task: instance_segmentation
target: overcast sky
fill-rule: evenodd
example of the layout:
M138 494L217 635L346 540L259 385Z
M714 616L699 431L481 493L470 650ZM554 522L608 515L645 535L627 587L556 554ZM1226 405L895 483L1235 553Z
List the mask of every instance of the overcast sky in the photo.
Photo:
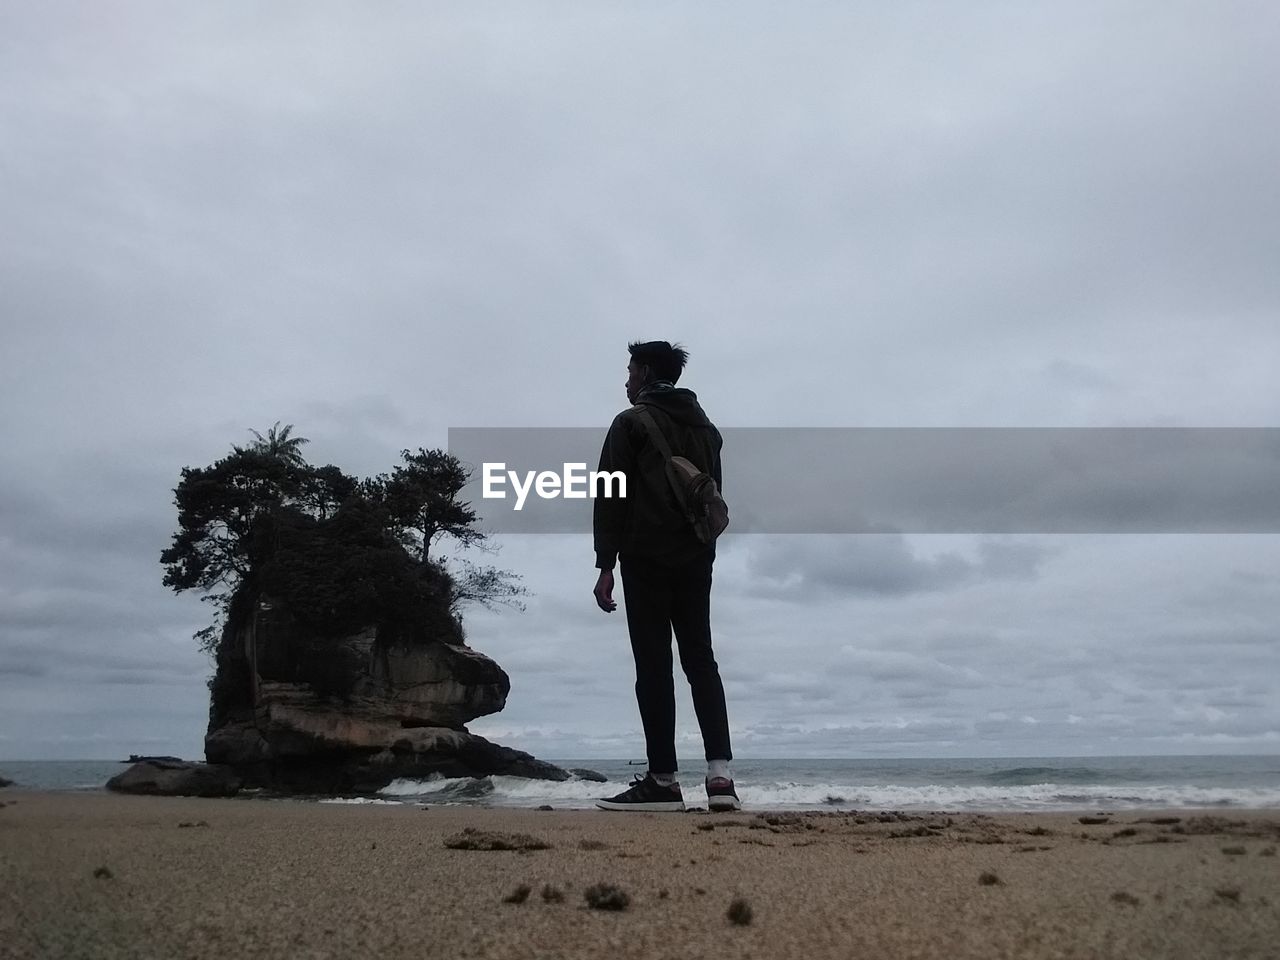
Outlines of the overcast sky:
M692 353L684 380L719 424L733 427L1280 426L1280 6L1266 2L727 4L0 3L0 758L112 758L138 752L202 755L210 664L190 636L207 621L205 605L162 588L159 555L177 524L171 496L182 466L206 465L279 419L310 440L308 458L363 476L389 469L402 447L445 447L449 427L605 427L622 406L629 339L680 340ZM712 622L739 756L937 756L1280 752L1280 535L729 536L717 560ZM644 756L623 615L598 612L588 536L503 536L497 562L526 578L528 611L467 614L469 641L512 675L508 708L470 729L547 758ZM702 756L687 691L679 699L682 761Z

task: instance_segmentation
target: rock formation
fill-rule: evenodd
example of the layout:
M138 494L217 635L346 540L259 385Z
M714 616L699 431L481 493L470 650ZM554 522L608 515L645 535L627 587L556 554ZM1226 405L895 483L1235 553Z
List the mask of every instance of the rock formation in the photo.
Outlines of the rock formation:
M106 789L127 793L175 796L225 797L237 794L242 782L230 768L211 764L189 762L167 757L140 758L125 771L107 782Z
M558 780L571 777L565 770L466 732L467 721L502 710L510 689L509 677L494 661L462 644L460 636L426 640L383 639L376 627L332 638L303 626L282 603L261 597L254 604L241 604L241 614L224 632L219 648L205 752L209 763L228 766L250 786L305 793L369 793L397 778L455 777L499 774Z

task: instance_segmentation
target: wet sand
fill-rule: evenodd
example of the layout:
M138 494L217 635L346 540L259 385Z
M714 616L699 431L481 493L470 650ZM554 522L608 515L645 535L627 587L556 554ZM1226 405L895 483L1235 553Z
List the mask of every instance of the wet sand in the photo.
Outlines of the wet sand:
M1280 813L1123 812L1086 824L1078 813L1017 815L759 812L660 814L329 804L248 799L215 800L5 792L0 810L0 957L613 958L975 958L1277 958L1280 950ZM629 901L622 911L589 907L585 893L598 885L616 888ZM602 905L622 900L607 888L592 894Z

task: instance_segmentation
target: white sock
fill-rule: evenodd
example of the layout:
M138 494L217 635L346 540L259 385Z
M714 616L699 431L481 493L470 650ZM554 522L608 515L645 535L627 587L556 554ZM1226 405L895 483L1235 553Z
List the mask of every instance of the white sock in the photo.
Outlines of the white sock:
M675 785L676 781L676 777L674 773L650 773L653 778L660 786L667 787Z
M727 779L732 779L730 772L728 760L720 759L708 761L708 779L722 778Z

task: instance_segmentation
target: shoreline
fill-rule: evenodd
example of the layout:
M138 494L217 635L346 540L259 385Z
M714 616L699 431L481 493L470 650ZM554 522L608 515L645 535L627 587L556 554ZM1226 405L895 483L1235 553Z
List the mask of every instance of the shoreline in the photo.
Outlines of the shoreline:
M745 801L740 814L794 813L804 815L873 815L887 812L923 816L970 816L1003 817L1034 816L1065 817L1079 816L1134 817L1166 815L1240 817L1272 816L1280 821L1280 806L1255 806L1237 805L1233 802L1172 806L1167 805L1071 804L1017 807L1005 806L935 806L915 804L892 806L855 806L843 804L761 804ZM278 801L341 806L374 806L471 810L491 810L499 812L547 812L539 808L546 806L557 812L602 812L589 801L575 800L577 807L553 798L540 805L494 803L481 799L471 801L451 799L433 800L430 795L388 796L361 794L288 794L253 788L243 789L231 797L195 797L120 793L109 789L104 785L60 788L28 787L20 783L13 783L0 794L0 806L6 798L54 796L109 796L202 801ZM686 798L686 814L709 813L704 804ZM600 784L602 796L619 785Z
M1280 755L1235 756L1113 757L808 760L741 760L736 771L742 795L751 810L890 810L1000 813L1197 808L1218 811L1258 809L1280 810ZM493 805L507 809L532 809L548 803L557 808L593 809L595 799L622 791L638 769L622 761L555 760L566 769L592 770L596 775L558 782L509 777L394 780L376 793L361 791L365 799L433 804L452 803ZM98 788L128 767L118 761L33 761L0 763L0 775L19 782L23 790ZM705 805L700 776L691 763L683 778L686 804ZM308 799L356 799L353 792L308 795ZM587 782L601 775L608 783Z
M728 950L737 958L951 957L1274 957L1280 928L1280 811L1190 809L1059 812L945 813L834 810L664 814L407 804L329 804L283 797L276 803L74 792L4 791L0 799L0 956L121 957L329 956L430 957L687 957ZM614 884L631 899L622 912L590 909L584 892L599 883ZM532 836L540 849L482 849L493 834ZM751 923L738 926L726 916L736 897L751 906ZM524 902L503 902L528 886Z

